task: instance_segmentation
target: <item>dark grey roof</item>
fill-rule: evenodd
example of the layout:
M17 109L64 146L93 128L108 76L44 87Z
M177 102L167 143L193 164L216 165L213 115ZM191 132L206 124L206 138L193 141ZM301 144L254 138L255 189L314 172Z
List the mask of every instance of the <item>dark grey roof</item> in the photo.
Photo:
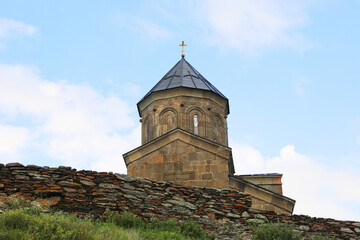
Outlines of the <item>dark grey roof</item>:
M186 61L183 56L178 63L176 63L174 67L154 86L139 102L140 102L152 93L155 92L179 87L183 87L211 91L217 94L223 98L227 100L227 98L216 88L195 69L191 64Z

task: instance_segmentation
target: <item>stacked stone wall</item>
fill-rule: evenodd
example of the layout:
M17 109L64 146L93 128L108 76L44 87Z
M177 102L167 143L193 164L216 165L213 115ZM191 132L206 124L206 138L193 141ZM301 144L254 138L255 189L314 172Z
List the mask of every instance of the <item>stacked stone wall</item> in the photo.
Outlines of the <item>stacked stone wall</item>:
M334 237L338 239L360 239L360 222L348 221L340 221L332 219L315 218L301 215L285 215L250 209L251 203L251 196L235 190L230 190L194 187L186 187L166 182L159 182L112 173L88 171L77 171L68 167L51 168L47 167L40 167L32 165L24 166L18 163L12 163L6 165L0 164L0 197L6 197L12 195L16 195L49 204L52 208L84 215L101 216L107 208L114 211L126 211L131 212L141 217L146 221L155 217L161 219L175 218L180 221L185 220L194 220L203 226L209 233L222 237L237 237L233 239L242 239L250 235L250 225L265 222L282 222L293 224L296 230L302 233L306 238L318 234L322 234Z

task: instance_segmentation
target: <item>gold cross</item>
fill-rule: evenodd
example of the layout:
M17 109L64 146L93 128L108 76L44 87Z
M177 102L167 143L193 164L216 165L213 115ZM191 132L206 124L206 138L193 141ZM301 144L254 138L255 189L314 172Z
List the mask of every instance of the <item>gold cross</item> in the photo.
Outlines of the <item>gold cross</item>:
M185 57L184 51L184 47L188 45L186 43L185 45L183 40L182 43L183 44L178 45L181 46L182 46L182 57Z

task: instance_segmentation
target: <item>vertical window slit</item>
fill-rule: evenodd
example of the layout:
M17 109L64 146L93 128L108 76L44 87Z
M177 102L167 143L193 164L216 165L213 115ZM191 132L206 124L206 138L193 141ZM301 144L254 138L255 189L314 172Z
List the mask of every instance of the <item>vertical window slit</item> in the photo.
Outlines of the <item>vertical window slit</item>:
M147 125L147 142L151 141L150 140L150 121L148 118Z
M198 135L198 115L195 114L194 117L194 134Z

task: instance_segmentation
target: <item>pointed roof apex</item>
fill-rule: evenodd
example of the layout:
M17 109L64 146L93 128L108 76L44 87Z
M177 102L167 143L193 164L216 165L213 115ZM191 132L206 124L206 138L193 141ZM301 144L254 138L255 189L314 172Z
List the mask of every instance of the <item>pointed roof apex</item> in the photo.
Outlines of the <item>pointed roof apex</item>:
M186 61L183 56L168 73L138 102L140 102L152 93L156 92L170 89L180 87L190 88L211 91L225 99L228 100L224 95L194 68L190 63Z

